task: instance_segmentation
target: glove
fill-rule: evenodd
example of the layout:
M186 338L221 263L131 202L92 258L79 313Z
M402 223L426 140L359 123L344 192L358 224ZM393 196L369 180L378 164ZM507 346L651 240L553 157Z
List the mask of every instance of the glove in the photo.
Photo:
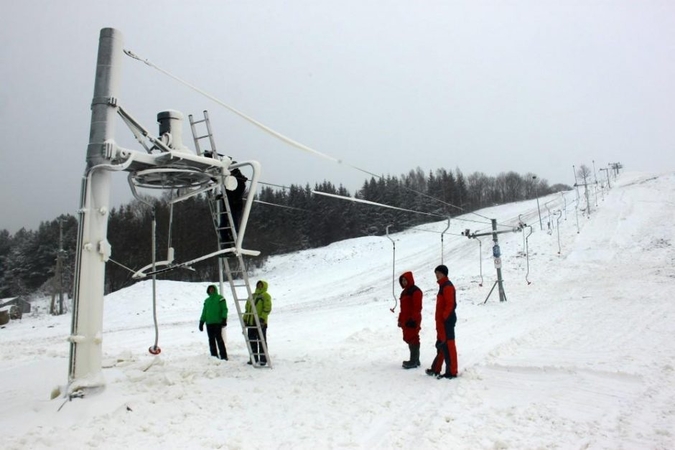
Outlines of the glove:
M266 322L265 320L261 318L260 321L261 327L266 327Z
M223 319L221 323L221 327L226 327L227 325L227 318L226 318L224 319Z
M409 320L405 322L405 326L409 328L416 328L417 326L417 324L415 320L409 319Z
M199 323L199 331L202 332L203 332L204 324L203 320L202 322L201 320Z

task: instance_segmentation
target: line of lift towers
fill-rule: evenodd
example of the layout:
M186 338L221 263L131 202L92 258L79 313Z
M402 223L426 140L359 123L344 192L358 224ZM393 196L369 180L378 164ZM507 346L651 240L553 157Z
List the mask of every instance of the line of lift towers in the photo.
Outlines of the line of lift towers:
M196 151L189 150L182 142L182 114L177 111L163 111L158 114L159 136L154 136L126 111L119 100L118 90L124 53L122 32L111 28L105 28L100 31L94 91L91 109L90 137L86 155L86 166L81 188L71 333L69 337L70 351L68 385L64 394L69 398L79 397L101 389L105 384L102 372L102 334L105 265L111 256L111 247L107 238L107 228L110 206L111 173L127 172L131 191L139 200L144 201L137 193L138 188L174 190L179 194L171 202L175 203L197 195L206 195L209 200L219 247L211 254L180 264L174 263L172 248L164 261L156 261L153 229L153 248L152 263L134 274L135 278L152 277L154 298L156 273L183 266L218 255L221 291L225 282L229 283L250 356L256 360L246 331L251 327L243 322L243 311L252 294L242 255L258 255L258 251L242 249L242 242L260 174L260 164L255 161L233 162L231 158L217 154L206 111L203 120L190 119ZM225 189L235 189L236 180L231 171L240 167L251 171L252 176L239 227L235 228ZM115 140L115 122L119 115L145 150L139 151L120 147ZM263 336L255 306L252 310L259 336ZM211 142L211 150L202 150L199 143L202 138ZM266 344L263 339L258 348L268 357ZM202 135L197 132L198 123L208 129ZM155 355L161 351L156 345L148 350Z

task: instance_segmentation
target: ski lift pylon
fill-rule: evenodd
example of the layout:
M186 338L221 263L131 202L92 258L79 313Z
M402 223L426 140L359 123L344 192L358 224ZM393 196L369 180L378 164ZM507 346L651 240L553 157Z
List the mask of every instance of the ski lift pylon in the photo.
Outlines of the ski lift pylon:
M527 270L525 278L529 286L531 283L528 278L529 274L529 244L528 240L530 235L534 232L532 226L526 225L523 229L524 231L524 228L529 228L529 232L525 237L524 235L525 241L525 246L526 264Z
M448 222L446 227L441 233L441 264L444 264L444 235L446 231L450 228L450 223L451 219L449 216L447 220Z
M391 313L395 313L396 308L398 303L398 299L395 294L395 278L396 280L395 273L395 241L390 237L389 232L389 228L393 225L386 225L386 236L392 243L393 248L392 267L392 295L395 302L394 307L390 308Z

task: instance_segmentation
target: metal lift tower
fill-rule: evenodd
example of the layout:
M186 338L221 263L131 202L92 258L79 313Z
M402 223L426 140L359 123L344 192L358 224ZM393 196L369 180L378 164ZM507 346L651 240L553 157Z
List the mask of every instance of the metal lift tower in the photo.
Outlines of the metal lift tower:
M216 233L233 237L228 241L218 237L218 248L215 252L181 264L174 264L172 248L166 261L156 263L153 251L152 264L135 273L134 278L152 276L154 284L156 273L186 266L197 261L227 253L228 259L219 260L221 288L225 277L230 284L242 327L246 331L242 317L243 304L251 299L252 295L242 255L258 255L258 251L242 249L242 243L260 172L260 164L255 161L242 161L235 163L227 156L218 155L213 144L210 151L200 149L194 127L199 121L191 122L197 151L193 152L182 143L182 114L177 111L165 111L158 114L160 137L155 137L124 109L118 96L121 64L124 54L122 33L112 28L103 28L100 34L93 99L89 142L81 191L71 333L68 339L70 344L69 379L66 395L70 398L84 396L86 392L96 391L105 385L101 367L103 333L102 335L105 265L111 255L111 247L107 239L107 228L110 206L110 178L112 172L127 171L131 192L136 196L136 188L180 190L180 195L171 202L178 202L199 194L206 195L210 202ZM237 183L230 171L244 166L252 170L252 178L242 216L235 227L228 201L216 200L225 197L225 190L232 190ZM115 141L115 121L119 115L146 151L129 150L118 146ZM206 111L204 120L209 128L207 136L214 144ZM254 311L256 329L261 327L258 318ZM244 332L249 351L252 352L249 340ZM165 264L164 269L157 269L157 264ZM268 348L262 342L265 354Z

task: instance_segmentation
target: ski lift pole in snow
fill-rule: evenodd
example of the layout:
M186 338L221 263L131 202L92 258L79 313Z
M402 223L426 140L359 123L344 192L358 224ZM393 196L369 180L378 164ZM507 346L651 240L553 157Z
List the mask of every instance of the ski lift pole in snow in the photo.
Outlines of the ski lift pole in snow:
M540 225L540 228L543 232L543 227L542 223L540 206L539 199L539 193L537 187L537 180L536 182L537 177L535 174L532 178L534 184L537 207Z
M598 169L601 171L605 171L607 180L607 184L608 184L607 188L610 189L611 189L611 185L609 173L610 168L602 168Z
M394 299L395 303L394 307L389 310L394 313L397 307L398 299L395 294L395 278L396 280L395 271L395 241L390 237L389 232L389 228L393 225L386 225L386 236L392 243L393 248L392 267L392 295Z
M598 206L598 200L597 195L598 187L597 172L595 166L595 162L596 161L592 160L593 169L594 181L595 205L597 209ZM603 196L603 201L604 199L604 194Z
M153 316L155 335L154 345L148 348L149 353L156 355L160 354L161 350L158 346L158 327L156 305L156 275L153 273L152 280L152 300ZM152 268L155 272L156 256L156 211L154 207L152 209L152 243L151 247L152 255Z
M478 238L476 238L477 243L478 241L479 247L479 272L481 280L478 287L482 287L484 282L483 278L482 269L482 241Z
M559 210L555 213L557 213L556 224L557 231L558 245L559 249L558 251L558 255L562 254L561 253L560 231L560 224L559 226L561 215L562 217L562 211Z
M529 276L529 237L533 232L533 230L531 226L525 226L525 228L529 228L529 233L525 236L526 262L526 273L525 278L529 286L531 283L528 278Z
M155 328L155 343L148 348L148 352L153 355L159 355L163 350L157 345L159 342L159 326L157 323L157 265L169 265L173 260L173 249L171 246L171 222L173 222L173 203L169 209L169 241L167 246L168 250L167 261L157 262L157 212L155 206L140 196L136 190L132 188L131 192L138 201L149 206L152 217L151 225L152 229L150 238L151 240L152 257L150 265L145 267L152 269L152 318Z
M479 284L479 287L483 287L482 261L482 241L478 238L477 238L475 234L471 234L470 230L466 229L465 231L461 232L461 235L465 236L471 239L476 239L479 245L479 271L481 280Z
M577 193L577 198L575 208L576 224L577 230L577 234L581 233L580 232L579 219L578 211L579 207L579 203L578 192Z
M526 247L525 234L524 232L525 224L522 220L522 214L519 214L518 218L519 220L519 225L523 230L522 236L523 238L523 253L526 254Z
M441 233L441 264L444 264L444 235L446 231L450 228L450 223L451 219L452 218L448 217L448 222L447 226Z

